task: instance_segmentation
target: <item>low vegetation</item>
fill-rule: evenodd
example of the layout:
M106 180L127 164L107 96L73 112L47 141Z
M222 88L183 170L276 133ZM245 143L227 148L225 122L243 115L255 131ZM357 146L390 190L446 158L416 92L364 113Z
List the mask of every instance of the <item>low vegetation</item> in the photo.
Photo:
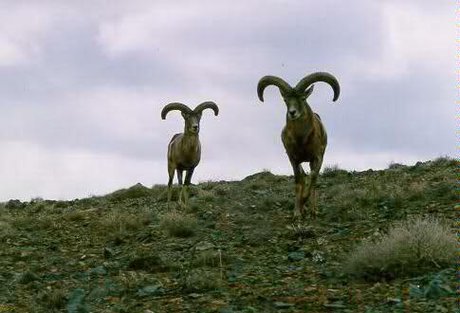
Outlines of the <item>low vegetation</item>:
M354 250L350 254L346 263L346 271L355 276L370 279L379 280L387 278L391 278L422 274L427 271L438 268L440 269L448 267L455 263L457 252L457 241L455 235L447 224L441 223L438 219L416 217L402 222L398 222L393 226L389 228L388 233L380 235L376 239L369 241L365 241Z
M325 168L318 181L318 219L292 224L291 218L294 205L293 176L278 176L265 171L234 182L204 182L190 188L190 205L186 210L173 203L167 204L167 187L163 185L149 188L139 184L108 195L68 201L56 201L37 198L27 202L13 200L0 204L0 311L13 312L345 312L379 313L388 312L457 312L456 240L458 200L457 179L458 161L446 157L409 166L392 163L387 170L346 171L337 167ZM173 200L178 198L179 188L174 188Z

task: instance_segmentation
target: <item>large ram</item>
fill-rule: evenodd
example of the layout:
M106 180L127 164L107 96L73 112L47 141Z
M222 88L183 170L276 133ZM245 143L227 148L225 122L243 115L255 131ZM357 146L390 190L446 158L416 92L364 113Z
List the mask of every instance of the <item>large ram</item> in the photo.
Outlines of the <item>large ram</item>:
M257 91L260 101L264 102L263 93L265 88L270 85L274 85L278 87L285 103L287 107L286 120L286 124L281 135L284 146L294 172L295 180L295 190L296 198L294 216L305 216L305 204L310 199L312 203L311 212L312 217L316 217L316 195L315 186L323 161L325 151L327 144L327 136L325 128L318 114L314 113L306 100L311 94L314 87L313 83L318 82L326 82L331 86L334 92L333 102L338 99L340 92L340 87L336 78L331 74L324 72L317 72L306 76L293 88L287 82L280 78L275 76L265 76L259 80ZM309 162L311 172L309 185L306 187L306 175L301 165L304 162ZM312 200L309 198L313 194Z

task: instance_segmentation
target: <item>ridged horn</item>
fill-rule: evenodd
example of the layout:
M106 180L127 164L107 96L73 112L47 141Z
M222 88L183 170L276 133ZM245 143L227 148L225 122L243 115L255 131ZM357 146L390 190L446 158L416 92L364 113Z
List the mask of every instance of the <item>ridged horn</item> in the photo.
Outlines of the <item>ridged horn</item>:
M190 108L184 104L177 102L167 104L162 110L161 113L161 118L165 120L167 113L173 110L178 110L184 113L189 113L193 111Z
M201 113L203 110L208 109L212 109L214 112L215 116L217 116L219 112L219 109L215 102L210 101L206 101L198 105L194 110L195 113Z
M324 82L329 84L332 88L334 92L333 102L337 100L340 94L340 86L337 80L332 74L325 72L316 72L311 74L310 74L305 77L301 80L299 82L294 89L298 92L303 92L312 84L316 82Z
M277 86L282 94L286 94L293 90L292 89L292 88L287 82L280 78L275 76L268 75L263 77L259 80L257 87L257 92L259 100L263 102L264 101L263 97L263 93L266 87L270 85L274 85Z

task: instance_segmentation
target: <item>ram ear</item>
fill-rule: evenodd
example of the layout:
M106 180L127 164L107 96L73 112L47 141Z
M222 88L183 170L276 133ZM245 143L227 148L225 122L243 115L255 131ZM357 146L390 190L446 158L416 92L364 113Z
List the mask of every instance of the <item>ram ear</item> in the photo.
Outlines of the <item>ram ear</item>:
M304 93L305 99L309 97L312 93L314 89L314 84L310 86Z

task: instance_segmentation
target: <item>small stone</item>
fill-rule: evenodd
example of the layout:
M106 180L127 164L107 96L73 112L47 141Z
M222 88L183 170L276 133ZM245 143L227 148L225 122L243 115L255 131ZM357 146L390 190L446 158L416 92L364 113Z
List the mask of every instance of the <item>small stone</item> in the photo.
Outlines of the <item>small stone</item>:
M40 277L36 274L32 272L28 271L20 275L19 280L18 282L21 284L27 284L31 282L40 280Z
M99 266L97 267L96 267L90 270L90 275L98 276L98 275L102 276L107 274L107 271L105 267L103 266Z
M387 298L387 303L390 304L394 305L397 304L401 303L401 299L397 298Z
M162 289L160 285L149 285L138 290L137 295L141 297L145 297L150 296L157 295L162 293Z
M327 308L331 308L342 309L347 307L342 303L338 302L336 303L327 303L323 305L323 306Z
M100 287L96 287L89 293L88 298L91 299L102 299L108 295L108 293L107 289Z
M105 258L109 258L113 256L114 254L113 250L107 247L104 247L103 253L104 257Z
M191 298L196 299L202 296L201 294L195 293L190 293L188 296Z
M288 255L288 260L291 261L299 261L305 258L305 253L302 251L293 251L295 252L290 252Z

